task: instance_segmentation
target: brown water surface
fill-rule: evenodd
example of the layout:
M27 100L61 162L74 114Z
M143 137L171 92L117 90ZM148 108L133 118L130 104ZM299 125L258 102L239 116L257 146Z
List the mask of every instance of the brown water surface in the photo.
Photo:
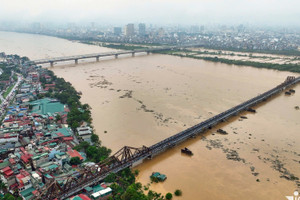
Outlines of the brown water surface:
M129 57L89 63L62 65L51 68L57 75L63 77L74 85L76 89L82 92L82 101L89 104L92 108L93 124L103 144L116 151L125 145L136 147L149 146L161 140L228 109L281 83L286 77L292 73L223 64L163 55L141 55L134 58ZM205 133L205 137L199 137L190 140L138 166L140 173L138 180L144 184L150 183L149 177L153 171L158 171L167 175L168 179L163 183L153 183L150 188L162 193L173 192L177 189L183 190L183 196L175 199L226 199L230 200L247 199L263 200L268 199L283 199L297 188L297 182L285 178L290 178L292 173L295 177L300 177L300 110L296 110L294 106L300 106L300 84L294 88L297 92L289 97L282 94L255 108L257 113L241 113L248 118L243 120L238 116ZM45 36L0 32L0 51L4 51L28 56L34 59L57 56L110 51L110 49L76 43L60 39ZM180 149L185 146L192 150L194 154L191 158L180 153ZM228 135L222 135L215 133L218 128L228 131Z

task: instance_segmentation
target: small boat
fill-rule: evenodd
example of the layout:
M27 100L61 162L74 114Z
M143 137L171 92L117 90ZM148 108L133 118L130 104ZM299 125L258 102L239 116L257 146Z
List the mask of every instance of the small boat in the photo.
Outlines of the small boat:
M252 108L248 108L247 111L249 112L256 113L256 110Z
M181 153L184 153L188 155L193 155L192 151L185 147L184 149L181 149Z
M290 89L289 92L291 93L295 93L295 90L294 89Z

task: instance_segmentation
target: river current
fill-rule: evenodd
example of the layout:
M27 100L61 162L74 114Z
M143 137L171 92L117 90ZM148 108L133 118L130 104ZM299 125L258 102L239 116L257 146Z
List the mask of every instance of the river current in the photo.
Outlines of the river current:
M109 58L96 63L94 59L80 61L78 65L71 62L57 64L51 69L57 75L72 83L77 90L82 92L82 101L89 104L92 109L93 125L103 144L115 152L125 145L134 147L149 146L155 143L217 114L274 87L284 81L287 76L292 75L299 76L299 74L250 67L230 65L186 58L154 54L149 55L141 54L134 57L128 56L122 56L117 59ZM292 194L299 183L295 180L289 180L292 174L296 177L300 177L300 111L294 108L300 105L300 85L296 85L296 94L289 96L281 94L256 107L257 113L244 113L221 124L203 135L183 143L136 167L141 172L137 179L144 184L150 183L149 177L152 172L156 171L166 174L168 178L164 183L152 183L150 188L161 193L174 192L176 188L182 190L184 196L173 199L226 199L231 200L248 199L255 200L276 199L280 200ZM102 52L115 51L111 49L69 41L53 37L29 34L5 32L0 32L0 52L4 51L8 54L17 54L35 59ZM182 147L187 147L193 151L194 155L190 157L179 153ZM224 129L229 135L220 135L215 131L220 128ZM241 116L247 117L242 120Z

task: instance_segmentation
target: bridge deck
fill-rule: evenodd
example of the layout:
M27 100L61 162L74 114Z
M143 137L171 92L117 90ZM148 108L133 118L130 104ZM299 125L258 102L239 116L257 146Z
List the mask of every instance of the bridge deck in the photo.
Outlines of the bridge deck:
M169 50L176 47L163 47L161 48L148 48L132 50L120 51L109 52L99 53L88 54L80 55L69 56L50 58L46 59L42 59L30 61L26 62L29 64L41 64L59 62L64 61L75 60L91 58L103 57L110 56L126 54L138 53L143 52L153 52L158 51Z

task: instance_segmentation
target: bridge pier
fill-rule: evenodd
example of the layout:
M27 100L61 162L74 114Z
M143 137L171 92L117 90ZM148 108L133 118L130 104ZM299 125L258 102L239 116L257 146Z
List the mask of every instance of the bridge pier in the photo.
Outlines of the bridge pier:
M53 67L54 66L54 62L52 61L50 61L50 66Z
M132 52L132 57L136 56L135 55L135 52Z
M147 51L147 55L151 54L150 53L150 51Z
M115 58L117 59L119 54L115 54Z
M75 59L75 64L78 64L78 59Z
M97 62L99 62L99 56L97 56L96 59Z

